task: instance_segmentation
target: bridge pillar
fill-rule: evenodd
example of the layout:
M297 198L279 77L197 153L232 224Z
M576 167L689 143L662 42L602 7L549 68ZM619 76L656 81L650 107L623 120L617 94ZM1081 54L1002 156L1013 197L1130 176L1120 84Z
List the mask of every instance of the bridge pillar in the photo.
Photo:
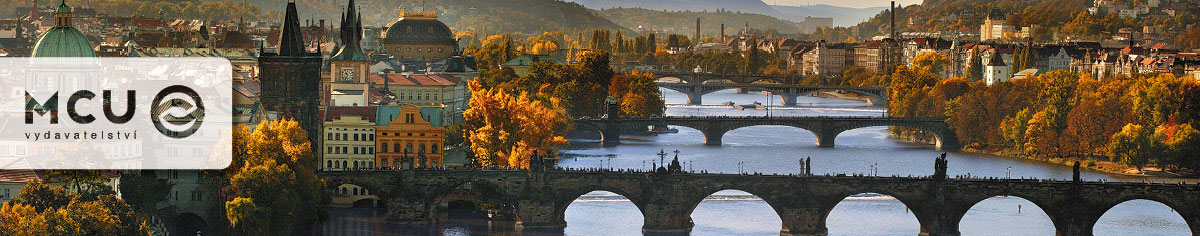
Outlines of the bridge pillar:
M789 94L779 94L782 98L782 102L780 103L784 106L791 107L797 106L797 95Z
M744 94L748 93L748 90L745 88L737 88L736 91L738 94Z
M617 124L611 122L604 124L601 130L601 142L604 147L608 147L617 146L620 144L620 138L621 130Z
M554 202L530 200L518 200L517 209L518 224L525 228L534 229L558 229L565 228L566 224L564 217L555 207Z
M837 136L842 131L838 130L834 130L830 128L825 128L821 129L812 131L816 135L817 143L818 147L825 148L831 148L835 147L835 140Z
M701 131L705 138L705 145L710 146L722 146L722 141L723 135L729 130L721 128L706 128Z
M781 208L777 210L783 224L780 234L782 236L824 236L828 234L828 230L826 226L826 215L831 209L816 207L794 207L792 208Z
M886 106L887 101L884 97L868 96L864 96L867 98L867 102L868 106Z
M1088 236L1093 235L1093 227L1100 217L1108 208L1079 201L1065 201L1058 205L1049 205L1043 208L1045 212L1051 219L1059 236ZM1076 197L1067 197L1071 199Z
M942 214L926 215L916 215L921 225L921 231L918 235L925 236L960 236L959 223L965 213L965 210L959 213L949 213L944 209L935 209L931 210L926 210L937 212ZM915 209L913 213L917 213Z
M701 100L702 95L700 94L685 93L687 96L688 101L687 104L690 105L702 105L702 98Z
M642 212L644 219L643 234L648 235L688 235L694 224L690 216L691 209L683 204L670 204L650 203L645 205Z
M391 198L385 201L387 212L387 217L389 221L410 222L427 222L437 218L437 216L427 209L425 203L416 199L410 198L406 198L402 199L398 198Z
M962 147L953 131L948 130L944 132L939 132L938 137L936 145L939 150L948 151L956 151L961 150Z

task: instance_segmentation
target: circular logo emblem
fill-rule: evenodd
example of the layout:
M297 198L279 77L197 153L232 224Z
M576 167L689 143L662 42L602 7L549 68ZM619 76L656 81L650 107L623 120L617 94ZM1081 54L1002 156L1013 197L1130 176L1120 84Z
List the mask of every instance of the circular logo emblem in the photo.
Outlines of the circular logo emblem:
M174 85L164 89L157 94L153 100L151 111L151 118L154 125L158 131L169 137L179 139L188 137L198 130L203 120L204 114L204 107L200 97L197 92L185 86L179 85ZM173 98L164 102L163 99L175 93L180 93L191 99L191 102L180 98ZM180 111L172 108L180 108L186 113L170 112L171 111ZM164 121L176 128L174 129L170 128L163 124ZM191 125L184 128L189 122Z

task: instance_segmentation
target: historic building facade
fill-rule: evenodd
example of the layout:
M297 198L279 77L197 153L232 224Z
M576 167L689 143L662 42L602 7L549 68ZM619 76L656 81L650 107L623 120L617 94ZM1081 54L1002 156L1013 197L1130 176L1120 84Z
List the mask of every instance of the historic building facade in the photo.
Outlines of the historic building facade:
M331 171L362 169L375 168L375 145L376 135L375 131L376 119L376 107L364 106L347 106L343 107L335 106L327 108L322 116L323 120L322 155L324 170Z
M380 167L401 169L418 168L434 168L444 166L444 130L441 119L440 108L421 108L411 105L401 106L380 106L377 115L376 140L376 160Z

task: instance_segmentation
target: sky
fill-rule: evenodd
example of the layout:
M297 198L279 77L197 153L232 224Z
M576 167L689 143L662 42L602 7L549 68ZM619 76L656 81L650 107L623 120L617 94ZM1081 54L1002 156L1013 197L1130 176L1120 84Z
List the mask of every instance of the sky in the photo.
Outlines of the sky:
M798 6L823 4L828 5L845 7L858 8L881 7L886 7L890 5L890 0L763 0L765 3L773 5L779 5ZM916 4L920 4L923 0L896 0L897 4L901 6L904 6Z

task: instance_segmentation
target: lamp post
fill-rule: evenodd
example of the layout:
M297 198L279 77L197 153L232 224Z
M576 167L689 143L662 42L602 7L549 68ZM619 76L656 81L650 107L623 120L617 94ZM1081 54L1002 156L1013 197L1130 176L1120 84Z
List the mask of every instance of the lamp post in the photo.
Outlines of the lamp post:
M1011 169L1011 167L1007 167L1006 170L1006 179L1011 179L1010 173Z

